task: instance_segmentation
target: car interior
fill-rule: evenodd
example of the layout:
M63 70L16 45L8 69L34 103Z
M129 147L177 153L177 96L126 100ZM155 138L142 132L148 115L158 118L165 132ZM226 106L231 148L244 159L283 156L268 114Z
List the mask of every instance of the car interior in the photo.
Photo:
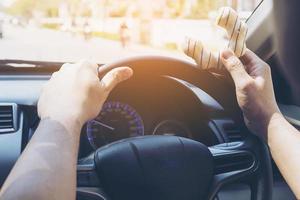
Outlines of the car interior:
M99 63L105 71L120 66L129 66L135 71L132 78L117 86L109 96L97 118L85 124L82 128L77 168L77 200L134 199L200 199L223 200L235 199L244 200L289 200L295 198L273 161L266 145L247 130L237 103L233 81L226 71L209 71L197 69L196 63L165 56L148 55L150 56L136 56L118 60L112 63ZM42 87L59 68L63 63L57 62L14 60L0 60L0 188L18 158L35 132L40 120L37 113L37 103ZM271 66L276 99L282 112L291 124L300 129L300 108L293 94L293 88L283 72L280 56L274 41L274 33L285 26L275 26L274 15L278 15L272 7L277 1L263 0L247 21L248 29L247 46ZM32 67L15 67L16 64L27 64Z

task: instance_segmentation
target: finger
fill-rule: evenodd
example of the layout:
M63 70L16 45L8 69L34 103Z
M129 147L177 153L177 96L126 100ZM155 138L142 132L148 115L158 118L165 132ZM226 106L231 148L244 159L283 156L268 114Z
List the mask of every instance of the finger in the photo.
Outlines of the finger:
M221 59L225 67L231 75L236 85L238 85L245 81L252 79L246 71L243 64L238 57L236 57L232 50L226 50L222 52Z
M74 67L74 64L66 63L64 63L60 68L60 69L52 74L50 80L53 79L57 78L62 72Z
M246 49L246 51L244 55L240 58L244 65L253 65L257 63L258 62L265 62L259 58L255 53L248 49Z
M87 60L81 60L77 65L80 67L78 68L91 69L96 72L98 73L98 64L91 62Z
M265 69L269 67L267 63L265 62L253 52L251 50L247 49L245 55L241 57L241 61L242 61L246 68L246 71L252 76L250 77L255 77L260 74L260 72L265 70Z
M101 81L102 85L103 88L104 86L105 91L109 92L119 83L128 79L132 76L133 72L133 71L131 68L127 67L117 67L119 68L115 68L110 71L103 77Z
M66 63L62 65L60 69L64 69L72 67L74 64Z
M50 80L53 79L55 79L57 76L59 72L57 71L58 72L54 72L51 76Z

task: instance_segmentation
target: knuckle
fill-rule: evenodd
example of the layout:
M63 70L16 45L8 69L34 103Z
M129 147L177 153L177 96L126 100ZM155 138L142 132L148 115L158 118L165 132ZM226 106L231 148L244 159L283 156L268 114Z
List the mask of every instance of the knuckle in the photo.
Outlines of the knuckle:
M241 85L241 89L244 91L252 91L256 86L255 81L251 79L246 81L242 84Z
M55 78L56 76L57 78L58 72L55 72L51 75L51 79Z
M87 60L81 60L80 62L76 63L76 66L80 69L86 69L87 67L88 65L89 67L89 64Z
M82 60L78 63L83 66L89 65L89 61L84 59L85 60Z
M70 68L71 64L70 63L66 63L62 65L60 69L60 70L64 70Z
M80 65L83 67L96 68L99 66L95 63L91 62L87 60L82 60L80 63Z
M233 58L230 58L228 62L229 68L229 70L235 70L240 68L244 66L243 65L239 59L235 57L231 57Z
M119 82L121 78L120 74L116 72L114 72L113 75L112 73L113 79L115 82Z
M91 64L92 68L96 68L97 70L99 66L97 66L99 65L93 62L90 62L90 66Z
M98 85L100 80L99 81L98 77L89 75L87 74L86 74L82 76L82 79L81 79L86 88L93 88Z
M110 91L110 87L104 86L103 88L102 86L104 94L111 92Z
M82 61L79 65L79 71L81 71L80 74L82 71L90 73L91 71L93 75L97 75L98 77L98 65L94 63L92 63L88 61Z
M64 63L61 67L61 69L64 68L68 67L69 63Z
M264 63L263 66L264 71L267 73L271 73L271 67L266 63Z

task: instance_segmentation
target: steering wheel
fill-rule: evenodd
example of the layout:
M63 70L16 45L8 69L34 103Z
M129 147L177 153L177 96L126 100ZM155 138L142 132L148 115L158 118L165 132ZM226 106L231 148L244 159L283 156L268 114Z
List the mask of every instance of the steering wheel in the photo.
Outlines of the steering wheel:
M224 108L225 117L234 120L241 128L241 135L244 135L243 140L238 142L230 142L208 147L201 143L190 139L173 136L147 136L127 139L115 142L100 148L89 156L83 159L78 163L77 176L78 187L77 192L77 199L112 200L180 200L185 199L189 200L214 199L221 188L227 184L241 182L249 184L251 191L251 200L271 200L273 179L270 155L267 146L255 136L249 133L245 126L241 112L236 101L234 85L226 76L218 76L212 73L197 69L195 64L172 58L156 56L146 56L142 57L136 57L118 61L112 64L106 65L99 68L100 74L119 66L130 66L134 71L134 77L153 76L167 76L196 82L206 92L220 103ZM191 73L196 75L191 77Z

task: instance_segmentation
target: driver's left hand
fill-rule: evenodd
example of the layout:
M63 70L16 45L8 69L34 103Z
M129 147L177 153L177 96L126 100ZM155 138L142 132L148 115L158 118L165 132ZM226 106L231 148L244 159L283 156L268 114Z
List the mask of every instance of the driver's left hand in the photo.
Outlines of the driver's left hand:
M96 117L100 111L104 102L113 88L119 83L131 77L133 73L132 69L128 67L120 67L109 71L100 81L98 71L98 65L85 61L75 64L64 64L59 71L54 73L51 78L46 84L42 90L38 103L38 113L41 120L47 118L57 121L66 126L66 128L74 126L80 127L87 121Z

